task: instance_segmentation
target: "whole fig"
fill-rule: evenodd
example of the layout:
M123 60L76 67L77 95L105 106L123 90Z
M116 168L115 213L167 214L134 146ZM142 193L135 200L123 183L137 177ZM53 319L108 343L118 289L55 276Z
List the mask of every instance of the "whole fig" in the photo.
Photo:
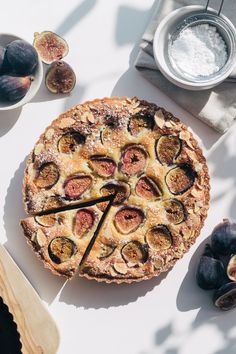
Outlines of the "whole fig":
M37 52L34 47L30 44L23 40L16 40L8 44L8 45L6 49L6 56L9 63L11 67L14 72L20 75L29 75L33 73L37 65L38 61L38 56Z
M3 75L1 76L0 77L0 96L8 101L17 101L24 97L29 89L31 84L32 79L28 76L24 77L13 76L7 75Z
M218 288L227 281L226 273L222 262L218 259L214 258L214 255L211 250L209 245L206 245L206 247L205 251L201 257L200 260L197 271L196 278L198 285L203 289L207 290L212 289L216 289Z
M213 252L214 252L220 255L228 255L235 254L236 252L236 223L231 223L228 219L224 219L222 223L218 224L214 229L211 236L211 243Z

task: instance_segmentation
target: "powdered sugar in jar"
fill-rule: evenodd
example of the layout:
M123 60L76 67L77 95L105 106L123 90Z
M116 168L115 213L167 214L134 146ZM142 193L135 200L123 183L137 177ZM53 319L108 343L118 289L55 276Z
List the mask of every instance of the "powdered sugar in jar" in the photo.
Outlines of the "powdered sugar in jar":
M192 77L206 77L214 74L224 67L228 59L227 45L215 26L204 23L199 25L190 26L182 30L178 36L171 44L169 50L169 55L171 60L175 65L179 71Z

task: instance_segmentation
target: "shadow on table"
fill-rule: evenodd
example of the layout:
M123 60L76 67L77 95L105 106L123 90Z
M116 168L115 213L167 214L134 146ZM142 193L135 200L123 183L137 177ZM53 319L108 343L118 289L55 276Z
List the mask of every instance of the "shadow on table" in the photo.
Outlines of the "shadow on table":
M25 168L26 158L20 165L10 182L5 200L4 213L4 226L6 233L7 241L4 245L26 276L32 284L43 300L50 304L54 299L62 287L65 282L64 278L56 277L49 271L45 269L42 264L28 246L22 230L19 224L20 219L27 217L25 216L22 200L22 187L23 173Z
M80 23L82 19L86 16L95 5L97 1L95 0L85 0L81 3L80 1L79 5L74 8L66 17L56 29L55 32L59 34L61 36L65 36L76 24Z
M139 298L144 296L155 287L159 285L164 280L168 274L167 272L153 279L137 283L127 284L113 284L99 283L93 280L89 280L81 278L75 278L67 283L61 292L59 301L63 302L87 309L93 308L96 309L123 306L135 301Z
M16 109L7 111L1 111L0 114L0 137L3 136L8 133L8 132L16 123L21 113L22 109L22 107Z

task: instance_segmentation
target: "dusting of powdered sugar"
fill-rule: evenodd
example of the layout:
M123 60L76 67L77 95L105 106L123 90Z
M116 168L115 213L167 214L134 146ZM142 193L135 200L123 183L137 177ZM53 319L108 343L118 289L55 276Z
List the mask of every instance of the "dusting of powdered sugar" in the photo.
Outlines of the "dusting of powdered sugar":
M226 43L220 34L214 26L206 24L202 24L185 28L173 42L170 47L170 57L181 71L194 77L205 76L211 75L219 71L226 63L228 56Z

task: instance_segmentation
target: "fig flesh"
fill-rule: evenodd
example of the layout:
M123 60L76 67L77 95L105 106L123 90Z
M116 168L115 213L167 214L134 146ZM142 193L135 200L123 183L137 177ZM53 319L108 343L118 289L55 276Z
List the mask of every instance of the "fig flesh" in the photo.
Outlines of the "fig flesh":
M162 135L158 140L156 144L156 151L157 157L160 163L164 165L171 165L178 156L180 154L181 148L181 143L180 139L176 136L172 135Z
M75 231L76 235L80 237L84 236L84 234L88 232L91 227L93 226L94 220L95 219L94 214L91 210L87 209L81 209L76 213L75 222Z
M167 174L165 179L167 186L169 190L172 194L177 195L185 193L187 190L191 188L194 183L196 175L191 166L187 164L181 164L169 170Z
M170 232L168 228L164 225L158 225L149 230L146 235L146 241L150 248L155 249L153 250L159 251L166 250L170 248L172 244L172 237Z
M103 186L100 191L103 196L116 195L113 201L113 205L118 205L122 203L129 197L130 193L130 186L124 182L120 182L112 181L114 182L110 182Z
M76 176L70 177L65 181L64 185L64 189L66 197L71 200L80 198L81 195L85 193L85 191L89 189L91 187L92 183L92 179L90 176L82 175L80 176Z
M52 93L58 94L59 93L66 94L70 93L73 89L75 85L76 81L76 77L74 72L70 65L63 61L57 61L53 63L52 63L49 68L46 74L45 81L46 86L48 90Z
M214 258L214 255L211 250L209 245L207 245L205 251L201 257L200 260L197 270L196 279L198 284L200 288L205 289L203 290L217 289L224 284L227 280L227 279L223 263L218 259Z
M39 33L37 31L34 35L34 41L33 45L37 51L40 58L45 64L50 64L55 61L59 60L66 56L68 54L69 50L67 42L65 40L55 33L50 31L46 31Z
M131 117L128 125L128 129L131 135L135 136L142 132L149 131L147 130L152 130L154 125L154 117L146 112L143 113L141 112Z
M117 229L120 233L124 234L128 234L135 231L143 221L144 219L144 213L139 209L135 207L128 206L122 208L116 213L114 222Z
M3 75L1 76L0 77L0 96L4 99L11 102L18 101L24 97L28 91L30 87L32 79L28 76L22 77L7 75Z
M160 197L161 195L160 189L158 187L154 181L150 178L146 176L142 177L141 177L137 183L135 189L136 194L141 197L150 200L154 200Z
M37 66L38 62L38 56L37 52L33 46L27 42L23 40L16 40L8 44L6 50L6 57L12 71L20 75L28 75L33 74L33 73Z
M146 164L147 154L143 147L138 145L131 145L126 148L122 156L121 167L121 171L125 174L131 176L138 174L140 174L144 169Z
M116 164L111 158L103 156L93 156L90 161L90 165L92 168L99 176L104 177L111 177L114 173L116 168Z
M58 180L60 175L59 172L57 165L53 162L49 162L42 164L39 169L38 173L35 179L35 185L39 188L43 188L48 189L50 188L57 183Z
M228 220L226 218L223 222L217 225L212 232L211 239L211 243L213 251L221 255L228 255L235 254L236 252L236 223L232 223Z
M80 134L81 133L74 132L70 132L61 136L61 137L58 142L58 148L59 152L66 154L69 154L75 152L76 149L85 142L85 137Z
M227 269L227 274L230 280L234 281L235 283L236 281L236 255L232 256L228 264Z
M99 252L98 253L97 257L100 259L104 259L110 256L114 251L116 247L115 245L111 244L107 244L101 243Z
M76 245L73 241L66 237L55 237L50 243L48 247L48 251L50 257L54 263L59 264L67 261L76 253L77 249Z
M45 215L43 216L37 216L35 217L35 221L40 225L46 227L50 227L54 226L56 222L56 218L55 215Z
M175 224L176 225L182 223L186 218L186 211L184 206L179 200L175 199L171 199L163 201L163 205L165 209L166 215L167 220L171 223Z
M218 290L217 289L213 296L213 301L216 307L220 308L222 310L229 310L235 307L236 305L236 283L233 282L222 285Z
M147 258L148 258L148 254L144 246L138 241L131 241L124 246L123 247L121 251L121 254L123 258L128 264L130 266L136 266L142 263L146 262Z

